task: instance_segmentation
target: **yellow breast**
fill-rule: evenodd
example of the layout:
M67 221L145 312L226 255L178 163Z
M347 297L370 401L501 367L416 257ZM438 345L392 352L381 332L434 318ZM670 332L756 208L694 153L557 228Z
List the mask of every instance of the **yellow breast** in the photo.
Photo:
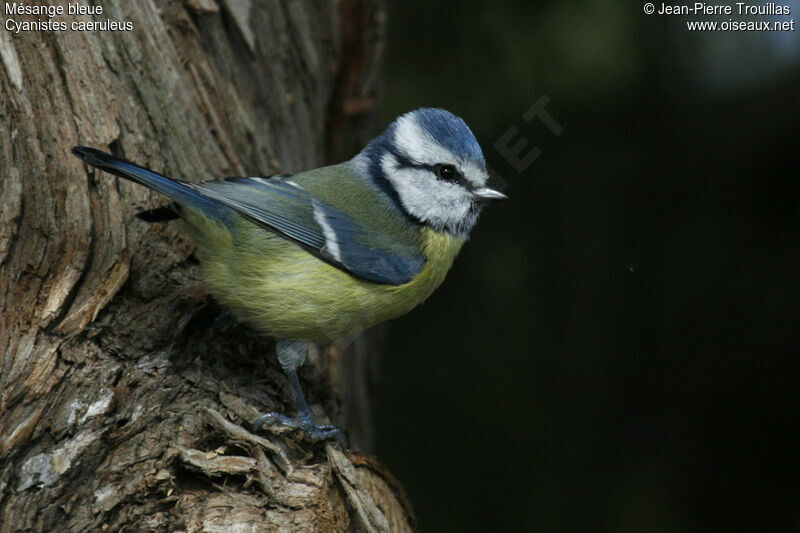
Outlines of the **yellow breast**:
M377 284L359 279L318 259L295 244L265 230L245 232L247 241L233 244L230 234L225 228L205 220L189 219L197 245L205 280L212 295L223 305L234 311L238 316L266 333L281 338L321 342L337 339L408 312L427 298L443 281L464 240L426 228L421 231L420 244L427 261L423 270L411 282L397 286Z

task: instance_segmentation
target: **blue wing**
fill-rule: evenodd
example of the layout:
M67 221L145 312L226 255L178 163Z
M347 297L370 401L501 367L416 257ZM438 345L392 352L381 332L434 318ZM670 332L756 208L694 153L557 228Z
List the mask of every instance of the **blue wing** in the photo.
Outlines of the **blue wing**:
M180 182L107 153L89 147L74 147L72 152L88 164L156 190L178 203L225 222L230 223L230 209L254 223L301 245L311 253L334 266L359 278L381 284L399 285L409 282L424 268L426 261L413 232L399 230L397 218L387 217L381 232L369 227L285 177L265 178L232 178L199 183ZM367 196L351 198L355 202L372 200Z
M377 283L399 285L411 281L425 266L425 259L416 240L399 238L396 234L384 233L360 224L347 214L307 191L288 177L274 177L269 179L259 178L230 178L186 185L206 197L228 207L253 222L299 244L321 259L357 277Z

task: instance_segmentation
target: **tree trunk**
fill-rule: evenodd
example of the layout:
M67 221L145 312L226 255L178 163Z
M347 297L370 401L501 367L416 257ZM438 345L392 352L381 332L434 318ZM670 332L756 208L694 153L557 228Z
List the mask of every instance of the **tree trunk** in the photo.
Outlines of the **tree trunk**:
M222 312L203 291L191 244L173 223L145 224L134 217L135 212L165 203L152 191L86 168L68 152L77 143L102 148L190 182L234 175L261 175L302 170L346 157L374 131L372 107L384 16L383 2L364 0L317 1L313 0L108 0L96 16L62 15L52 19L67 23L66 31L0 31L0 436L0 531L57 531L400 530L413 528L413 516L398 484L379 464L356 452L302 442L293 433L254 435L246 428L261 411L292 412L291 394L274 358L274 344L243 325L217 319ZM337 423L360 448L369 447L368 353L377 334L321 348L300 373L317 421ZM73 21L132 22L131 31L73 31ZM3 14L3 23L48 20L46 16Z

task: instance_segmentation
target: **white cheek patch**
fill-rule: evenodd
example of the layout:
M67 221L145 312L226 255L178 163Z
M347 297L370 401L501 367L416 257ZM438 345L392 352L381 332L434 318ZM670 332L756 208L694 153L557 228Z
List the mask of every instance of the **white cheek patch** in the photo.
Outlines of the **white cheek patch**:
M385 154L381 160L382 170L396 191L401 202L406 211L418 219L429 224L435 229L453 228L460 227L469 216L472 204L472 200L469 193L462 187L456 184L448 183L438 179L428 170L400 166L395 157L390 154Z

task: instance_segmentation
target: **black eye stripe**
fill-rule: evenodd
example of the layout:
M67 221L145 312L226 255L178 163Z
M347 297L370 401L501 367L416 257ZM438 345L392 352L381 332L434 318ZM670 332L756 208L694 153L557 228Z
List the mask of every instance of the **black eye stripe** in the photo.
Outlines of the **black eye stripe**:
M450 183L456 184L470 191L471 186L464 176L455 166L447 164L438 164L440 165L425 166L436 175L438 179Z
M423 164L414 162L399 151L390 149L389 151L395 158L399 167L411 168L430 171L439 179L446 182L457 184L469 190L471 189L471 185L462 174L454 165L446 164ZM445 178L440 175L440 170L447 167L450 168L455 172L452 178Z

